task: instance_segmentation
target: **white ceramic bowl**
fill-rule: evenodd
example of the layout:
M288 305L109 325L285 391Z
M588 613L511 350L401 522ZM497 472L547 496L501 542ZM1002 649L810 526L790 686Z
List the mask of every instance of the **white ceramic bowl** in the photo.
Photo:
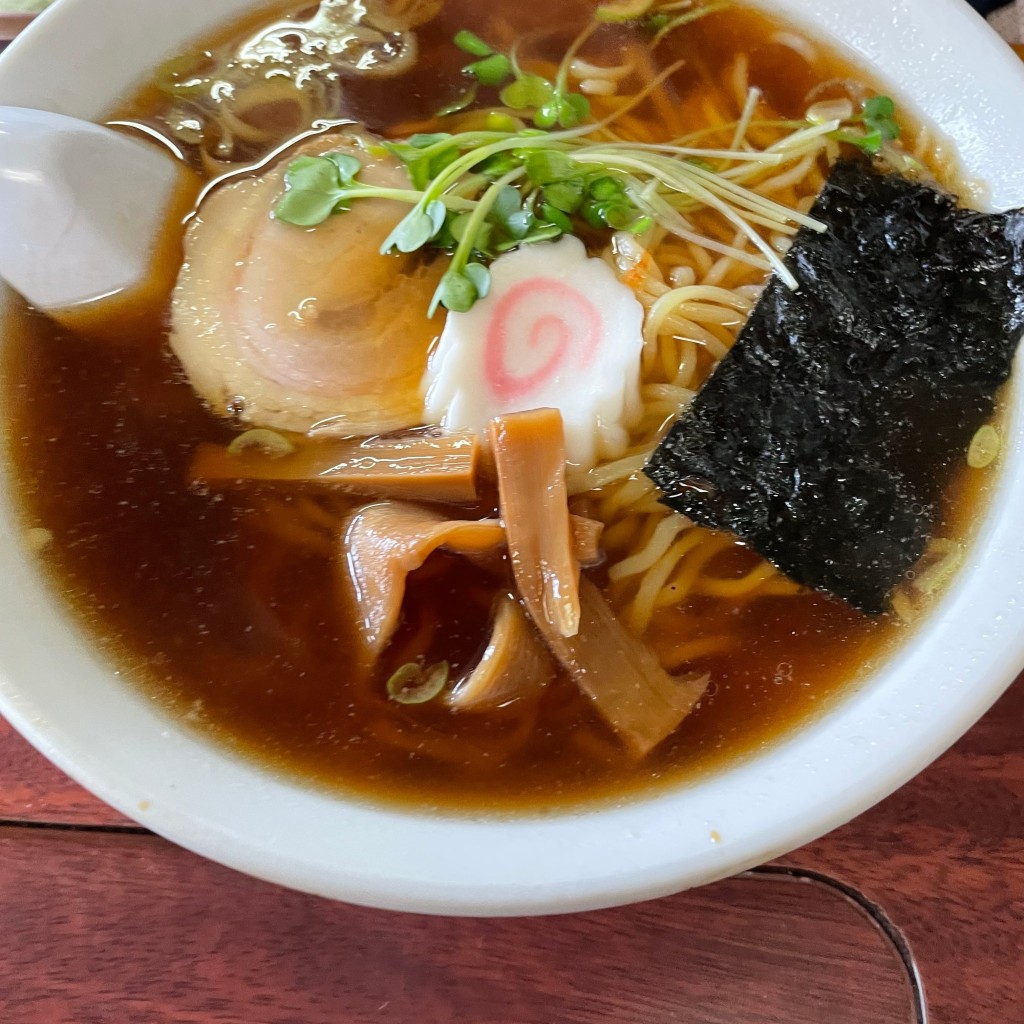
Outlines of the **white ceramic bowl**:
M40 751L82 784L132 818L187 848L248 873L310 892L374 906L432 913L485 915L565 912L641 900L714 880L779 855L839 825L891 792L936 757L980 717L1024 664L1024 536L1017 521L1024 504L1024 374L1017 370L1001 486L982 524L967 567L931 617L891 661L820 719L758 756L697 784L603 809L501 820L428 816L349 802L283 781L193 736L120 679L67 620L53 595L18 547L8 493L0 494L0 709ZM900 98L922 112L955 142L968 171L988 184L993 207L1024 205L1024 70L1009 49L959 0L761 0L773 9L840 40ZM196 36L256 4L252 0L63 0L29 29L0 60L0 103L36 106L88 118L100 116L160 61Z

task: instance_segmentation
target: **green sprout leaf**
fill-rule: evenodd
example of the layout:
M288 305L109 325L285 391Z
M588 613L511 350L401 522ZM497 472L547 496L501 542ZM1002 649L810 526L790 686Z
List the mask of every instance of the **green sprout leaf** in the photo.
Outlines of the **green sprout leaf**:
M466 238L472 224L472 217L468 213L453 219L450 224L452 239L457 244L462 243ZM472 248L481 253L487 253L490 247L492 232L492 227L491 223L486 223L477 230L476 234L472 239Z
M314 227L324 222L335 212L345 209L345 186L349 186L362 166L359 160L349 155L336 153L323 156L302 156L290 163L285 174L286 192L275 208L275 218L299 227Z
M604 205L596 200L588 199L581 206L579 212L582 217L591 227L598 228L602 228L607 227L607 223L604 217Z
M536 126L545 130L553 128L558 124L559 114L559 101L555 98L553 98L538 108L533 117L533 121Z
M495 155L489 158L480 165L479 172L492 179L497 179L505 176L510 171L521 165L521 159L513 152L507 151Z
M616 230L625 230L630 229L637 218L636 210L633 206L623 202L614 202L604 207L601 212L605 223L610 227Z
M585 195L585 185L580 177L567 180L554 182L544 187L543 195L545 202L552 207L566 214L575 212L579 207Z
M588 191L591 197L600 202L615 200L624 195L625 187L619 179L608 175L595 178L590 184Z
M426 206L425 213L429 219L433 229L430 238L436 237L443 227L446 220L448 211L444 203L439 200L433 200Z
M339 202L339 198L335 193L298 189L289 189L281 199L275 209L275 219L300 227L315 227L326 221L334 211Z
M832 137L840 141L856 146L869 155L878 155L886 143L897 140L900 135L900 128L895 119L895 104L889 96L876 96L869 99L863 104L861 115L853 120L864 126L864 131L851 130L844 128L834 133Z
M456 34L455 43L459 48L479 58L463 68L463 72L476 80L473 87L438 112L440 116L464 110L476 99L476 86L502 87L499 98L503 105L515 111L532 112L533 123L539 128L545 130L558 126L569 128L577 126L590 116L590 103L585 96L565 91L564 72L560 72L556 84L537 74L522 73L514 54L508 55L497 52L488 44L472 33L464 31ZM514 123L508 127L513 130L519 126Z
M521 240L527 237L534 223L534 217L531 211L524 209L520 209L511 214L507 219L505 223L506 228L510 236L516 240Z
M467 66L464 71L477 79L480 83L490 86L497 86L503 83L512 75L513 71L510 60L502 54L493 54Z
M526 245L549 241L560 237L563 233L561 229L553 224L544 224L538 223L522 241L522 244Z
M566 154L557 150L538 150L528 153L525 162L526 173L529 180L535 184L544 186L574 177L578 172L578 168L575 162Z
M452 232L452 227L458 215L452 213L447 210L445 219L440 229L431 240L430 245L433 248L450 251L456 247L457 243Z
M468 229L472 221L471 215L467 213L458 216L452 220L450 227L452 235L456 242L461 242L465 236Z
M505 224L511 216L522 211L522 200L519 192L513 185L506 185L498 192L493 204L491 216L494 221L500 224Z
M334 164L337 169L341 182L349 185L362 169L362 162L357 158L349 154L337 153L327 153L324 158Z
M564 128L573 128L579 125L589 117L591 108L589 100L581 94L575 93L570 93L561 97L559 103L559 124Z
M455 147L447 147L439 153L435 154L426 165L428 180L434 178L459 157L459 150Z
M302 156L291 162L286 170L285 183L289 189L313 192L325 192L338 189L341 183L339 167L331 160L320 156Z
M551 82L537 75L524 75L503 89L500 96L502 104L514 110L521 110L538 109L551 101L555 93L555 89Z
M486 57L494 53L494 49L473 33L467 30L461 30L454 37L454 44L462 51L477 57Z
M870 134L877 132L884 141L892 141L899 138L900 130L895 120L895 104L891 98L883 95L870 98L865 102L862 113L862 119Z
M423 210L417 207L410 212L396 227L382 245L382 252L388 252L394 249L404 253L414 252L429 242L436 232L434 219Z
M465 273L455 270L450 270L441 278L431 311L435 309L438 301L449 310L455 312L467 312L474 304L480 295L472 278Z
M572 223L567 214L560 209L550 204L543 204L541 208L541 214L544 220L558 228L564 234L573 234L573 229Z
M863 134L857 143L862 150L870 154L876 154L880 152L884 140L881 132L876 130Z
M400 142L384 141L383 148L385 152L394 156L407 165L412 165L423 159L423 155L420 150L406 142Z
M491 276L489 271L486 267L479 263L468 263L464 269L463 273L472 283L476 291L478 300L486 298L489 293L491 285Z
M486 255L493 255L493 244L492 240L495 232L492 224L488 222L482 225L479 229L473 241L473 247L478 253Z

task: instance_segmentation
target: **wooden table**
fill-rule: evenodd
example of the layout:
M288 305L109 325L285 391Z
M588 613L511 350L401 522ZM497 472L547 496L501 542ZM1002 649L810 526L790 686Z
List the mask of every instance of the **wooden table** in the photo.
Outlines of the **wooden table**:
M549 919L464 921L369 911L298 895L212 865L137 828L68 780L0 721L0 1024L364 1024L463 1024L905 1024L923 1019L915 970L921 972L930 1020L942 1024L1021 1024L1024 1014L1024 682L1020 681L956 747L899 792L849 825L765 868L701 890L630 908Z

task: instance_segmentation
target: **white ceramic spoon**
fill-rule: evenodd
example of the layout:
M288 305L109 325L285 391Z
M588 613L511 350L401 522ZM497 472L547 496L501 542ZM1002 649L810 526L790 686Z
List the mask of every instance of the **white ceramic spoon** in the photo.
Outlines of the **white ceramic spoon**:
M0 106L0 276L34 305L51 313L134 289L146 280L151 258L187 173L170 155L156 147L86 121L38 110Z

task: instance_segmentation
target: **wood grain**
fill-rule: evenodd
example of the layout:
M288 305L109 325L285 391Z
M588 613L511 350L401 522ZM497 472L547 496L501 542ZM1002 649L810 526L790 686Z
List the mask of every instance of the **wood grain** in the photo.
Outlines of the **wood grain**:
M0 821L34 822L103 825L120 825L128 822L120 814L84 790L42 757L0 716Z
M334 904L250 880L182 852L151 836L60 833L0 828L0 908L4 949L0 961L0 1019L6 1024L84 1024L118 1022L258 1022L262 1024L361 1024L372 1021L414 1024L659 1024L671 1021L692 1024L903 1024L910 1019L911 989L903 964L870 918L831 888L772 876L741 878L667 900L613 911L548 919L458 920L391 914Z
M1024 1019L1024 753L1020 741L1024 710L1024 680L1018 680L992 711L943 758L880 805L835 832L784 858L784 863L813 866L855 885L869 898L881 904L907 934L923 974L933 1021L945 1024L1017 1024Z

